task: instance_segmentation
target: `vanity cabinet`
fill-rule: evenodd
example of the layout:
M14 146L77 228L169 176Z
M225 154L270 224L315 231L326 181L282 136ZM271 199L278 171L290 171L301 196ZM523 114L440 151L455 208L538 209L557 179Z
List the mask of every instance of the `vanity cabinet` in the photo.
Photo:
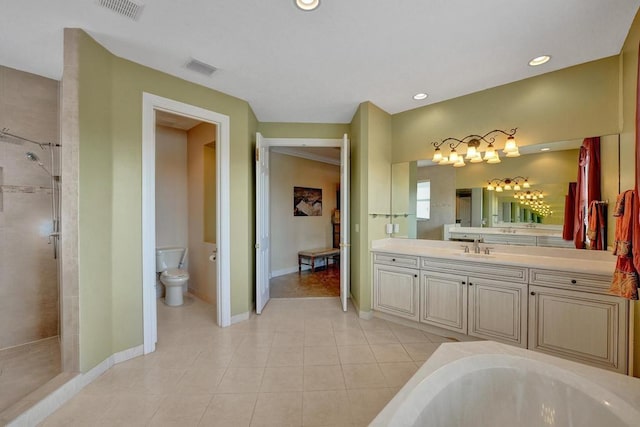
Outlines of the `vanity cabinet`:
M463 275L423 271L422 270L420 278L421 294L420 301L420 321L424 323L465 334L467 333L467 277Z
M373 309L414 321L419 321L418 309L419 281L418 258L409 256L380 254L374 254L374 270Z
M627 373L628 302L624 299L606 294L611 277L536 269L531 269L531 284L529 288L529 313L528 317L529 337L529 349L586 363L591 365L624 373Z
M445 261L422 257L421 266L420 322L480 338L504 342L526 348L527 342L526 314L527 310L527 269L515 266L499 266L463 260L449 260Z
M527 263L495 263L496 255L456 252L448 252L447 257L406 255L391 253L373 252L373 290L374 310L422 323L427 326L485 339L497 341L627 374L628 364L629 301L608 294L611 277L601 266L597 273L567 271L557 262L558 269L540 268L534 257ZM547 258L554 255L544 252Z
M468 335L498 341L526 348L527 344L527 284L474 278L469 277L468 304Z

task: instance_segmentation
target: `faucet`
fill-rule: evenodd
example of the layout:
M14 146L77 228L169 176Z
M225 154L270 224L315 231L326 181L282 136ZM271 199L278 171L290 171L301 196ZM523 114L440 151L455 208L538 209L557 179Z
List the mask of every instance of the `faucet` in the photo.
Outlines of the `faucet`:
M479 243L483 241L482 240L481 238L475 238L473 244L474 253L476 254L480 254L481 252Z

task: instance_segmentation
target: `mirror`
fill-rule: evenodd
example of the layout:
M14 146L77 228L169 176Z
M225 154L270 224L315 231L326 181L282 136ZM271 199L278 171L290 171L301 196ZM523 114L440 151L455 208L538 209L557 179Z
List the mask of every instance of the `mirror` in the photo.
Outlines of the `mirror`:
M391 198L392 222L399 224L400 231L393 236L424 239L441 240L449 236L446 230L454 225L500 229L504 231L527 227L542 233L544 229L557 234L562 230L564 215L564 204L569 182L575 182L577 177L579 148L582 143L581 139L532 145L520 148L521 156L513 158L502 157L502 162L498 164L477 163L460 168L436 165L429 160L419 160L392 165L392 191ZM608 224L608 242L613 243L614 220L611 214L616 197L620 191L619 180L618 135L601 136L602 199L610 201ZM501 192L487 190L488 180L516 177L528 178L530 188L518 191L508 190ZM417 182L428 181L430 190L427 198L429 209L427 214L417 214L417 207L420 202L417 192ZM544 206L548 206L544 212L530 204L525 206L527 190L531 195L543 193ZM516 193L522 193L523 199L513 197Z

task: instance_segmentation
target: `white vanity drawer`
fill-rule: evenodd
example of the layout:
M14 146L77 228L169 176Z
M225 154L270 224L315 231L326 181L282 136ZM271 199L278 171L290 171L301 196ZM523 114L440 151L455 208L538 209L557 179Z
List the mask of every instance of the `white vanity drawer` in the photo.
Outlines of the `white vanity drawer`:
M530 235L504 234L484 234L483 239L484 243L496 244L517 245L536 246L536 237Z
M454 273L487 279L500 280L505 280L518 283L527 283L528 277L528 270L526 267L512 266L507 266L490 263L478 262L474 262L470 260L471 256L467 257L461 256L460 260L454 260L435 258L421 257L420 269L430 271L437 271L445 273Z
M556 236L537 236L537 245L540 246L552 247L571 248L575 248L575 245L573 241L568 241Z
M374 264L379 264L394 265L413 268L418 268L419 264L419 256L402 255L389 253L374 253Z
M539 269L530 268L530 285L550 286L560 288L587 291L602 293L607 293L611 283L612 276L597 275L573 272Z
M461 232L451 231L450 230L449 236L450 234L450 240L463 241L468 241L472 242L477 239L479 239L482 237L478 234Z

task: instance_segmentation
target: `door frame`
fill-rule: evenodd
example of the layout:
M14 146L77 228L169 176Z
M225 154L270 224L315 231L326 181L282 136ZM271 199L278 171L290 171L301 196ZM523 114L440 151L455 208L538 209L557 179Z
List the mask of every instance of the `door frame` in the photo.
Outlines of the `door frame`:
M155 128L156 124L155 111L160 110L214 124L217 129L216 143L217 183L217 261L218 265L216 286L217 324L221 327L229 326L231 322L230 277L230 121L229 116L178 101L143 92L142 109L142 261L144 354L155 351L157 333L155 248L156 239L155 214L155 155L156 141Z
M349 141L346 134L341 138L262 138L263 146L269 149L273 147L331 147L344 149L345 140ZM346 300L350 298L350 283L343 284L341 279L341 295L340 297L343 302L343 308L346 312ZM349 253L350 239L343 239L342 234L340 247L344 250L348 257ZM269 264L267 271L268 275L267 281L271 276L271 268ZM342 163L345 158L344 153L341 152L341 160L340 164L342 169ZM267 202L266 209L268 210L271 201L270 198L265 201ZM349 200L349 194L344 194L340 196ZM345 263L348 261L341 256L341 263ZM346 153L346 160L350 159L350 153ZM344 230L345 236L348 236L349 230ZM350 184L345 187L350 193ZM343 300L343 288L346 294ZM348 143L346 148L349 149ZM351 279L347 277L347 281ZM258 273L256 268L256 275ZM256 284L258 282L256 277Z

